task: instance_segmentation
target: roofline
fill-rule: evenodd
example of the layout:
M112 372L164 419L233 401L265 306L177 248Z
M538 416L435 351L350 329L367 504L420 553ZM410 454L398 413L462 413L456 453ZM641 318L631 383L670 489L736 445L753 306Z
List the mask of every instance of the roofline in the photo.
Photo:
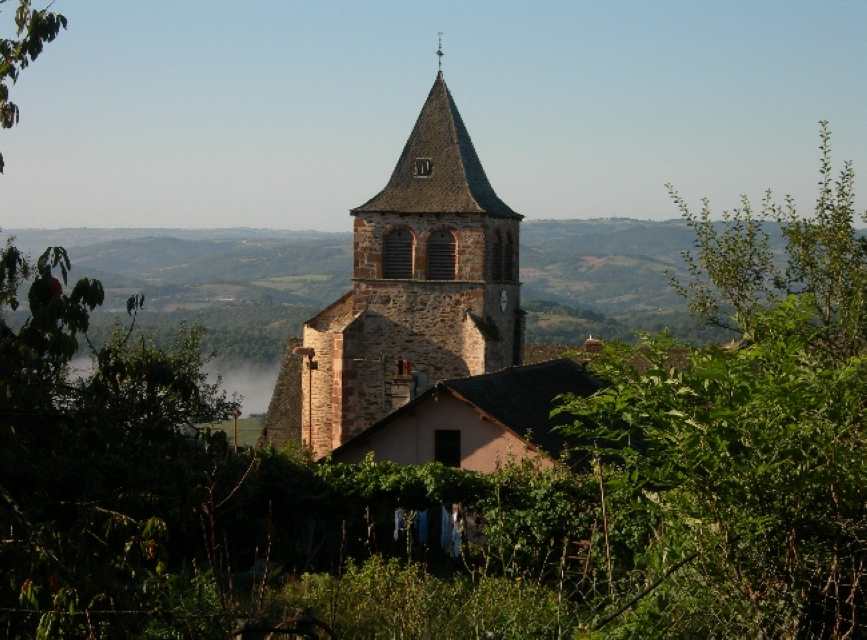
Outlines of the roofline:
M481 208L477 211L408 211L392 209L364 209L364 204L348 210L351 216L356 216L360 214L384 214L413 215L454 215L487 216L496 219L506 219L523 220L526 216L516 212L502 215L493 213ZM370 199L375 199L379 194Z
M468 378L473 378L498 375L514 369L521 369L525 370L533 368L538 368L549 365L554 362L562 361L571 365L587 373L585 363L580 363L570 358L557 357L546 360L544 360L530 364L521 364L513 365L492 372L457 378L451 378L440 382L444 385L452 382L465 380Z
M409 412L425 399L439 391L447 392L456 399L463 402L473 408L483 418L507 431L524 443L531 451L547 457L553 461L557 460L552 454L526 438L494 416L449 386L449 381L440 381L416 398L387 415L363 431L357 434L333 450L320 460L330 457L347 449L350 445L362 443L371 436L385 428L392 420Z
M444 92L447 112L447 126L451 139L450 144L457 148L456 157L463 180L463 184L470 203L475 206L476 210L453 212L463 214L483 214L502 219L523 219L523 215L516 212L498 196L493 188L475 149L468 131L446 82L442 70L438 70L435 80L408 136L389 179L385 186L377 193L359 206L350 209L350 215L356 215L364 210L365 213L403 213L407 215L441 213L428 211L414 212L383 210L377 208L365 209L372 203L388 191L408 150L409 143L413 140L413 136L422 121L425 108L434 96L439 85ZM461 143L462 138L458 124L462 125L468 147L479 166L480 176L496 201L508 212L504 214L497 214L483 207L469 180L467 161Z
M302 326L309 326L328 311L352 296L355 290L351 289L336 300L320 310L313 316L304 322Z
M427 390L417 397L388 414L375 423L332 450L329 454L320 459L324 459L344 450L351 444L362 442L373 433L378 432L393 419L410 411L424 399L432 395L439 390L440 383L436 383L434 386Z
M446 382L437 384L441 385L450 392L453 397L464 402L472 407L485 419L499 426L519 439L531 450L535 452L555 460L551 454L540 447L523 436L491 414L455 390L448 386Z

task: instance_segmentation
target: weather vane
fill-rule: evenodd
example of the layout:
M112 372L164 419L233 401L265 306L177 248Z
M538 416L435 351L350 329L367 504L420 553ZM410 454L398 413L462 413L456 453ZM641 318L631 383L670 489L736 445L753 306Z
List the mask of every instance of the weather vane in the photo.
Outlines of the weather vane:
M442 36L445 34L442 32L438 32L438 48L436 54L438 57L438 70L441 71L442 69L442 58L445 54L442 50Z

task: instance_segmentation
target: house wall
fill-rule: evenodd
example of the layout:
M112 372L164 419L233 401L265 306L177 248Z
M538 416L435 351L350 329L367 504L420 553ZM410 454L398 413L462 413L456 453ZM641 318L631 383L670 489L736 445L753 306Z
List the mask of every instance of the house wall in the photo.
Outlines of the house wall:
M532 460L545 467L554 466L554 461L549 456L531 448L521 438L492 421L482 418L480 413L471 406L447 393L436 393L417 404L412 411L408 411L394 418L383 428L348 445L345 449L333 455L336 462L359 462L371 451L376 460L388 460L402 464L417 464L434 461L434 434L437 429L456 429L461 431L461 469L489 473L511 461Z

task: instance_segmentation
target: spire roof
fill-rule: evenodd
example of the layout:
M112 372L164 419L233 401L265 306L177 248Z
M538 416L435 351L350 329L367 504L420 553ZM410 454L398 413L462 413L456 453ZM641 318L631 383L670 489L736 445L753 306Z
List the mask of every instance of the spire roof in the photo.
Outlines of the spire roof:
M498 197L489 183L466 128L440 70L386 187L366 203L352 210L352 214L366 212L434 213L468 213L485 214L495 217L522 218Z

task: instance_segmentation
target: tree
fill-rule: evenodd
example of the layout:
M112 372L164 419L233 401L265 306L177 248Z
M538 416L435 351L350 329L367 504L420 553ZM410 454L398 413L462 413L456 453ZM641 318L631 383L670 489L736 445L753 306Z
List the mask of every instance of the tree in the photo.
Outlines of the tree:
M12 39L0 39L0 128L8 129L18 124L20 115L18 106L10 100L10 87L16 83L21 72L37 59L42 52L45 44L53 41L62 29L67 27L67 19L62 15L47 9L33 10L31 0L18 0L18 6L15 12L16 37ZM0 175L5 167L3 156L0 152ZM0 5L6 4L9 0L0 0Z
M821 181L815 216L799 217L790 198L780 207L766 193L761 216L755 216L748 200L716 224L706 200L700 214L694 216L677 192L668 187L687 224L696 231L696 252L686 256L692 280L679 288L703 319L740 331L742 339L736 346L689 349L665 337L645 337L635 349L610 349L591 367L610 384L591 398L570 398L558 410L576 416L566 432L574 446L605 468L606 495L615 505L612 518L626 512L613 527L614 579L622 583L597 625L616 637L659 633L677 637L862 637L867 631L864 592L867 587L867 488L867 364L864 297L867 274L866 247L854 228L854 171L847 163L835 184L831 182L830 137L826 123L821 123ZM783 264L771 253L762 221L769 218L780 223L786 246Z
M31 637L36 625L40 637L97 637L93 627L107 624L80 617L85 609L143 608L161 601L170 554L164 542L173 535L173 552L194 557L201 535L200 509L209 490L237 481L236 460L227 465L229 451L224 435L198 431L195 424L225 419L237 406L203 372L199 330L184 330L168 349L158 349L143 338L131 344L131 330L120 331L100 349L92 348L94 372L73 380L68 365L89 325L90 313L102 303L101 283L85 277L65 292L71 262L63 247L51 247L32 265L10 242L0 256L0 310L17 303L17 290L27 284L30 316L17 332L0 319L0 527L6 536L0 548L0 561L6 578L0 588L0 602L33 611L37 617L0 614L8 637ZM139 295L130 297L128 311L132 318L145 301ZM138 624L134 618L130 627L114 620L111 627L116 636Z
M814 346L843 357L857 353L864 348L867 331L867 242L855 228L854 169L847 161L834 182L831 158L830 130L826 121L820 121L820 169L819 192L813 217L800 215L792 198L787 196L783 205L775 203L772 192L766 192L760 213L755 213L748 198L742 195L740 207L723 213L721 224L713 221L709 201L705 198L700 213L695 214L671 184L666 185L670 195L685 221L696 232L696 250L683 253L691 278L686 284L672 278L672 284L687 300L692 311L709 323L729 328L752 340L757 316L790 294L808 295L814 313L804 329L821 328L814 335ZM780 224L785 243L785 257L774 256L763 224L770 219ZM861 217L867 222L867 211Z

